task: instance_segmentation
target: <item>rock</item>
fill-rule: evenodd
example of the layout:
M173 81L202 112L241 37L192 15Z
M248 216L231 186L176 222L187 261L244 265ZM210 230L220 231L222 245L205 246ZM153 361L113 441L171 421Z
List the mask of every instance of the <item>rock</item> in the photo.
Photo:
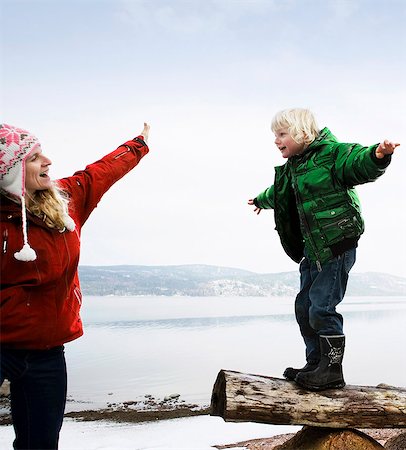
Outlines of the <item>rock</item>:
M399 435L389 439L386 443L385 445L385 449L390 450L405 450L406 448L406 432L400 434Z
M165 402L173 400L179 399L180 395L181 394L171 394L168 396L164 397L164 400Z
M8 380L4 380L2 385L0 387L0 397L8 397L10 394L10 384Z
M305 427L292 438L283 444L275 447L275 450L375 450L384 449L384 447L366 434L354 429L339 429L310 427Z

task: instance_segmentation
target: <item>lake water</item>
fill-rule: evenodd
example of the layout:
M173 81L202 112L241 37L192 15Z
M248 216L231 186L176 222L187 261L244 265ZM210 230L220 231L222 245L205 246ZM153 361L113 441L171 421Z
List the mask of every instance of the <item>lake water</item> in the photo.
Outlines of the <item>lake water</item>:
M304 347L293 313L293 299L277 298L113 297L84 297L82 315L86 335L66 346L68 369L68 395L70 399L66 410L74 410L105 406L107 402L117 402L141 399L146 393L160 398L175 393L181 395L181 399L202 405L210 404L211 391L218 372L223 369L281 377L286 366L304 364ZM381 383L398 386L406 386L406 360L405 356L406 336L406 297L347 297L339 308L344 317L344 324L347 343L344 361L344 371L347 384L375 385Z

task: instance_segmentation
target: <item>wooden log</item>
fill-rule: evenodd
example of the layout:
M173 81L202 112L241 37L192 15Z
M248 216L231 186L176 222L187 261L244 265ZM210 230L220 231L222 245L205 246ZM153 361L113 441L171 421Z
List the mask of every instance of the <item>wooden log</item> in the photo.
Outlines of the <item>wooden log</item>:
M357 449L358 450L380 450L386 448L371 437L361 431L354 429L344 429L312 427L305 427L293 436L293 437L282 444L275 447L275 450L324 450L328 449L341 450Z
M406 389L382 385L376 387L368 386L347 386L342 389L331 389L319 392L312 392L301 388L293 382L271 377L221 370L213 387L211 403L211 415L221 417L226 421L245 421L274 424L295 425L307 425L319 427L342 428L406 428Z

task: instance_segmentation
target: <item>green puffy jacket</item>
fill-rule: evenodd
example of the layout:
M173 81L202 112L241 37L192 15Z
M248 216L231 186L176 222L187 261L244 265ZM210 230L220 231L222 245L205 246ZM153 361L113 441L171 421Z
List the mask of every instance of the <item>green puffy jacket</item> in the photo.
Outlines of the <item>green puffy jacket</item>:
M320 270L322 264L333 258L340 243L351 242L355 245L364 228L359 199L353 186L376 180L390 163L390 155L378 160L375 155L376 145L365 147L358 144L340 143L328 128L324 128L302 154L289 158L284 165L276 167L274 184L256 197L255 202L256 206L266 209L273 208L275 212L275 223L284 250L297 263L304 257L304 248L308 258L316 262Z

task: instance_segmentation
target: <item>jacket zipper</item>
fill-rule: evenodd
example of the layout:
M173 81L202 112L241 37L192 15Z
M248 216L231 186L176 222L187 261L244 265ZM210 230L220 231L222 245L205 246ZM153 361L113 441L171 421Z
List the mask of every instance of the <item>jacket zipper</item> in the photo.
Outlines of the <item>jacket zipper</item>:
M351 220L350 218L346 218L338 221L327 224L322 227L325 229L326 229L338 226L341 229L343 229L343 226L352 221Z
M117 155L115 155L113 159L117 159L123 156L129 152L131 152L131 149L127 146L126 145L126 150L122 152Z
M79 305L80 306L82 305L82 301L81 297L79 293L80 292L78 288L76 287L75 286L74 293L74 294Z
M8 234L8 230L6 228L3 232L3 253L4 255L7 251Z
M310 228L303 210L302 203L297 184L296 174L292 174L294 183L294 190L299 216L301 217L303 225L308 236L309 241L313 251L316 256L316 265L318 272L322 272L322 267L320 261L320 256L318 252L311 236ZM295 168L295 166L291 165Z

